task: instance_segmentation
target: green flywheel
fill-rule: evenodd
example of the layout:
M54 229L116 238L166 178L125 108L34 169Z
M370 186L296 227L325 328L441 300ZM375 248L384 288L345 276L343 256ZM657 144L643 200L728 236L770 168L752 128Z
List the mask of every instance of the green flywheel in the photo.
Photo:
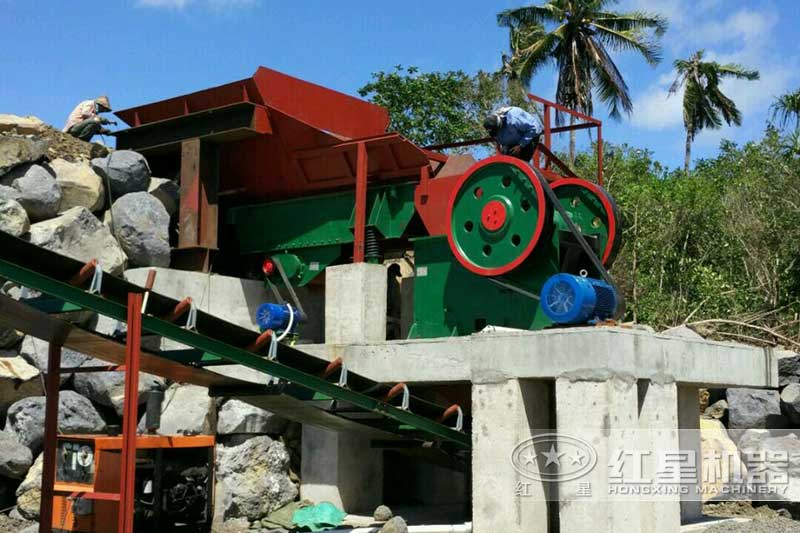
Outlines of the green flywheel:
M546 228L552 221L547 215L548 210L541 184L529 166L521 160L505 156L495 156L477 163L465 173L451 194L448 216L448 239L452 252L461 264L473 273L485 276L498 276L511 271L524 262L535 248Z

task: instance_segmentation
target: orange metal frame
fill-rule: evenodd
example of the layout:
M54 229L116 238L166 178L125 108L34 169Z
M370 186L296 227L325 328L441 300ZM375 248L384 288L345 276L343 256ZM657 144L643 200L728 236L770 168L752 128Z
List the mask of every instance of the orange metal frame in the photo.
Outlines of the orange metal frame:
M143 299L143 293L129 293L128 298L128 309L125 369L125 390L123 416L123 431L121 441L120 473L118 493L108 492L92 492L82 493L81 497L88 499L119 502L117 533L133 533L134 489L137 441L136 430L138 419L138 381L140 364L141 334L141 319ZM55 479L60 378L61 370L61 346L51 342L49 347L48 368L46 379L46 401L41 503L39 533L52 533L55 489Z

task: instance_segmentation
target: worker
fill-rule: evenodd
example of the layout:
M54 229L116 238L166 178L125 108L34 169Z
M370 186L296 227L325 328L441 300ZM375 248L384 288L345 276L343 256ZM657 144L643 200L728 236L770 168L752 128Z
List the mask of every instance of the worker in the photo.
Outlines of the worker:
M496 143L500 153L513 156L526 161L530 161L538 144L542 129L540 121L534 116L521 108L512 106L501 108L486 117L484 121L484 127Z
M69 116L63 131L70 134L75 137L88 142L96 134L109 134L113 132L101 126L111 124L117 123L100 116L100 113L110 112L112 110L107 96L101 96L95 99L83 101L75 107Z

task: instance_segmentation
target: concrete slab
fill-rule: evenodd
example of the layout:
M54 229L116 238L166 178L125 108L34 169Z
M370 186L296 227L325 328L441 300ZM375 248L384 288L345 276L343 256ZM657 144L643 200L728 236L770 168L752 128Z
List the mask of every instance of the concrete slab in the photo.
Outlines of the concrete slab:
M576 328L478 334L463 337L330 345L307 345L302 348L309 353L330 360L341 356L351 370L378 381L425 383L465 382L480 383L498 383L509 379L528 378L536 379L573 378L602 381L617 376L718 388L731 387L778 387L777 359L770 348L760 348L739 344L675 337L632 328L612 327L576 327Z

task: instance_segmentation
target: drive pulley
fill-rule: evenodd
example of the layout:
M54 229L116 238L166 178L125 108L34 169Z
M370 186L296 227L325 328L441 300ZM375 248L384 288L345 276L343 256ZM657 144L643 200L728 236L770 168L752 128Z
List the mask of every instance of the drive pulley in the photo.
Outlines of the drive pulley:
M552 215L539 181L529 166L523 161L506 156L495 156L477 163L466 172L453 190L449 201L448 220L448 239L452 252L463 267L476 274L486 276L500 276L513 270L525 262L548 231L552 222Z

